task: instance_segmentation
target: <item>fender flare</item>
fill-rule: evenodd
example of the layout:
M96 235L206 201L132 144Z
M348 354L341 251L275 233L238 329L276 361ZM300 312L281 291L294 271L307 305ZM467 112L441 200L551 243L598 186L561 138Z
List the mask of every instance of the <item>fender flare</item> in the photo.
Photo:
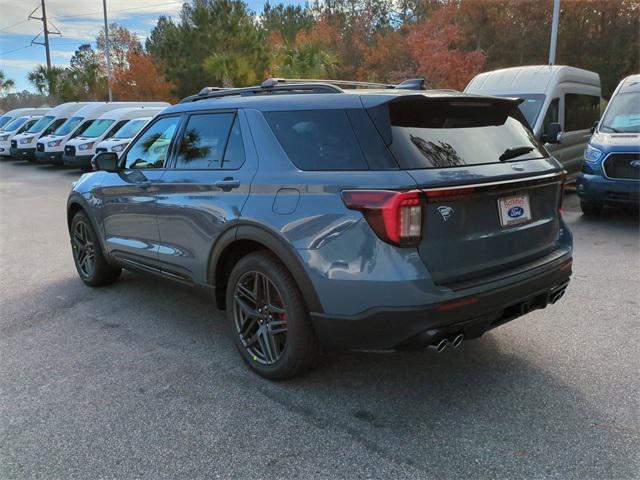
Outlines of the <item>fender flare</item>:
M231 246L234 242L242 240L250 240L262 245L273 253L287 268L294 278L310 311L314 313L324 313L323 309L315 289L296 251L283 239L275 233L258 224L248 223L239 223L224 232L216 242L210 254L208 276L207 283L217 288L215 284L215 274L218 264L226 249Z
M68 216L71 209L76 206L81 210L82 210L91 223L103 253L106 259L110 260L111 258L108 254L101 231L96 223L95 218L90 214L91 208L83 197L76 193L68 198L66 212L68 229L70 232L72 217Z

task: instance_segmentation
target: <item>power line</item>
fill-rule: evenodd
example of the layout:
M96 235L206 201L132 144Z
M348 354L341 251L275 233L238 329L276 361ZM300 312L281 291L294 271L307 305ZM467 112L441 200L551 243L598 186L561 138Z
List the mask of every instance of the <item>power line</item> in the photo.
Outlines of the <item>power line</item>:
M34 45L28 45L21 47L4 52L0 52L0 55L6 55L12 53L29 48L30 48Z
M110 10L110 13L114 13L127 11L140 10L146 9L151 7L181 4L183 3L182 1L174 0L175 1L152 4L141 6L114 10ZM93 12L73 15L55 16L51 16L48 18L65 19L97 15L104 13L101 11Z
M14 24L3 27L0 28L0 32L3 32L8 30L14 27L22 24L27 22L29 20L22 20L22 21L14 23Z

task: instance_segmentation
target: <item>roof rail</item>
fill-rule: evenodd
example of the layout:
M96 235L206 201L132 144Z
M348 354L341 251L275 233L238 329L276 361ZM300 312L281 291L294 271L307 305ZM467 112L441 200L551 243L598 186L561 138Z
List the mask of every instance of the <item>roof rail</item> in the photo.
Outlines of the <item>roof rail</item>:
M179 103L186 103L206 99L234 96L246 96L287 93L345 93L341 86L349 86L367 88L425 90L425 79L409 79L397 85L392 84L341 80L301 79L268 78L262 82L260 86L256 86L237 88L211 87L205 87L197 94L185 98Z

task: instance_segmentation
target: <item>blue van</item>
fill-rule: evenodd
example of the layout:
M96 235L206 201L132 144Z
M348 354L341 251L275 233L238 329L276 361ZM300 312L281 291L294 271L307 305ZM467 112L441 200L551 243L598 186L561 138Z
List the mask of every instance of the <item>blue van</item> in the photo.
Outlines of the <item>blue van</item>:
M581 201L581 209L585 215L599 215L605 205L638 205L640 201L640 74L626 77L617 87L601 119L594 128L594 134L585 149L582 171L577 180L577 192Z

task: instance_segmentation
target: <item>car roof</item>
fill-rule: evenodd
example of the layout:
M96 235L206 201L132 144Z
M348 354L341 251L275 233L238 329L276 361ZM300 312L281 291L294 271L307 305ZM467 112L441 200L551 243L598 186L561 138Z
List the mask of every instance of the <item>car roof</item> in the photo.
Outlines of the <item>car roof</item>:
M292 111L332 109L369 108L383 104L400 97L411 96L418 98L442 98L477 97L477 95L466 94L452 90L426 90L422 91L412 90L378 89L348 89L341 93L290 93L262 94L245 96L233 95L201 99L191 102L180 103L164 110L162 115L197 111L233 109L243 108L264 111Z
M470 93L505 94L546 93L549 87L560 82L572 82L600 86L600 78L597 73L575 67L558 65L536 65L501 69L478 74L471 80L464 91Z
M634 74L636 75L631 75L625 78L621 81L618 93L624 93L633 92L637 93L640 92L640 74Z
M162 111L166 107L133 107L129 108L120 108L111 110L102 114L98 119L106 119L121 120L134 119L146 116L153 116Z

